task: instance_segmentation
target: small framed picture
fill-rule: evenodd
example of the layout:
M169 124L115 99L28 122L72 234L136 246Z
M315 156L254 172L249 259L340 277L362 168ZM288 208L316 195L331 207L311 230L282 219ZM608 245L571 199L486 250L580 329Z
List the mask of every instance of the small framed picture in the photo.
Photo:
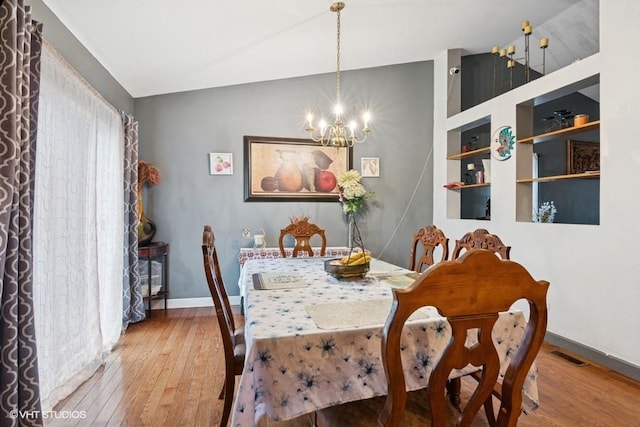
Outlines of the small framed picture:
M209 153L210 161L210 175L233 175L233 153Z
M567 174L577 174L591 172L600 172L600 144L597 142L567 140Z
M376 157L362 157L361 160L361 173L362 177L380 177L380 159Z

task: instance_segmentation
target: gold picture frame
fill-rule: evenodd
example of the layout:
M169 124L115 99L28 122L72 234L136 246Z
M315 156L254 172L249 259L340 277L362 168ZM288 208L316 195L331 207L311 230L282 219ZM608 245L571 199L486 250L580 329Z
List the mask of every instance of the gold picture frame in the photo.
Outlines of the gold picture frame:
M600 170L600 144L596 142L567 140L567 174L577 174L589 172L595 172Z
M254 136L244 136L244 193L245 201L289 201L300 202L307 201L338 202L339 196L337 178L340 174L352 168L352 148L324 146L309 139Z

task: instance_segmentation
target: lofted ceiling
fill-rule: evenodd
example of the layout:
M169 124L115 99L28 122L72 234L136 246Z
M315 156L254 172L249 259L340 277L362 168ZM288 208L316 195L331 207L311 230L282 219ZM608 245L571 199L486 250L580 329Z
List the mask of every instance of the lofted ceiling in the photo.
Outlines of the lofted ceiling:
M329 11L331 0L235 0L230 2L213 0L110 0L42 0L60 20L134 98L160 94L333 72L336 67L336 15ZM493 45L517 44L517 57L522 56L524 44L520 26L524 19L533 24L531 63L534 68L541 66L539 39L547 36L550 40L546 61L547 73L598 51L598 0L345 0L346 6L341 15L341 69L345 70L429 60L449 48L463 48L463 54L488 53Z

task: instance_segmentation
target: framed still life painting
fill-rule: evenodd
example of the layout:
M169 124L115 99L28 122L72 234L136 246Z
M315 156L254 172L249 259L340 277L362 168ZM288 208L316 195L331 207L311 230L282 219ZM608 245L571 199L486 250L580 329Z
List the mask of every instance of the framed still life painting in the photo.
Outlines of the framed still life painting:
M244 190L245 201L338 201L339 191L336 177L352 167L352 148L324 146L309 139L254 136L244 136Z

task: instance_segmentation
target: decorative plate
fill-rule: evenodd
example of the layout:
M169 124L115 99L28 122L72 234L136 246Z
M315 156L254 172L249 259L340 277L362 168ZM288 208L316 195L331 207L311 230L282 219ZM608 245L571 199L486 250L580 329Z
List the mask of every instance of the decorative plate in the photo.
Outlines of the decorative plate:
M511 126L500 126L494 133L491 145L491 153L493 158L497 160L502 161L509 159L511 156L511 152L514 148L515 142L515 135L513 135Z

